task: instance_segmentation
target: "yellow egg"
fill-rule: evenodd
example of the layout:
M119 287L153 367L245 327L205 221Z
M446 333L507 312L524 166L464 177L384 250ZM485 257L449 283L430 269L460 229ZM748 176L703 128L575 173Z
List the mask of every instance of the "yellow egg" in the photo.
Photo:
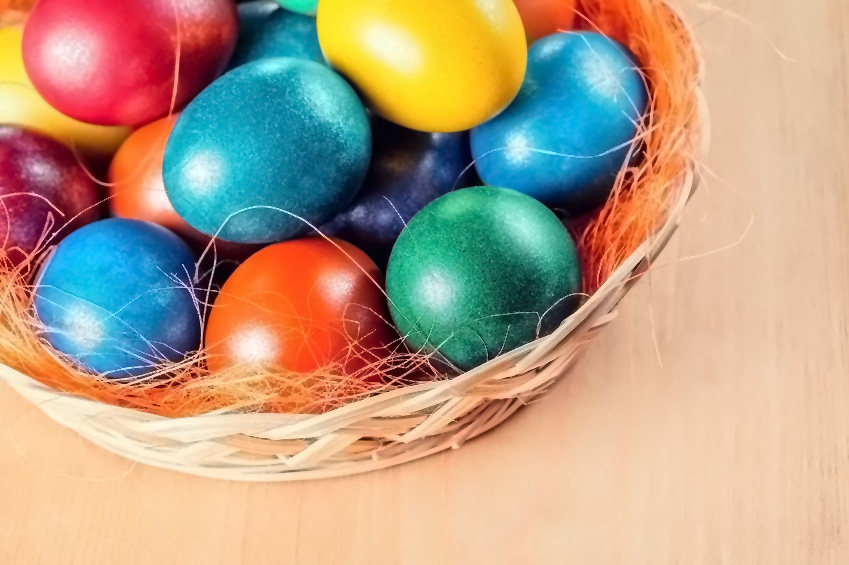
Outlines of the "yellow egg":
M500 113L516 97L524 77L527 58L526 38L520 16L512 0L319 0L317 19L320 44L329 62L353 82L372 107L386 118L408 128L432 132L450 132L471 129Z
M74 147L84 154L95 158L111 156L131 132L127 127L110 127L87 124L68 117L51 107L34 88L25 71L22 56L22 30L18 27L0 28L0 123L13 124L32 128Z

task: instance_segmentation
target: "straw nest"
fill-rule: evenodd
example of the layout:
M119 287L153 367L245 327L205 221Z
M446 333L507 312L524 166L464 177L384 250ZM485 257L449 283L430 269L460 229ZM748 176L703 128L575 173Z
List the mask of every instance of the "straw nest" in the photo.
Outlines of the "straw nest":
M640 165L623 170L609 203L583 227L578 239L589 299L552 334L461 375L374 390L350 391L341 403L337 385L334 400L291 413L262 399L252 403L218 394L188 394L202 377L205 389L227 388L228 376L204 374L202 355L163 370L147 388L118 387L74 368L46 345L31 314L31 289L20 275L0 275L0 378L52 418L106 449L141 463L210 477L249 481L280 481L332 477L385 468L458 446L505 421L519 408L543 395L573 364L584 345L616 317L616 306L638 278L646 273L677 228L684 207L696 186L695 168L707 137L707 123L699 89L701 64L692 36L681 18L661 0L585 0L579 16L586 28L599 30L626 44L639 58L652 93L651 108L638 142L646 157ZM280 375L262 375L260 385L267 386L285 377ZM49 247L31 261L32 270L45 257Z

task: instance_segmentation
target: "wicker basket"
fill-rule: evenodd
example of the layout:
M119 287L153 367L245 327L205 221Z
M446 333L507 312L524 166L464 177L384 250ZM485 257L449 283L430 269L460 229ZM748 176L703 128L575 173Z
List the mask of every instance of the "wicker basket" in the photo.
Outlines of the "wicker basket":
M544 394L573 365L581 349L606 325L616 318L618 303L664 248L676 230L685 206L696 187L695 162L678 176L677 198L664 225L629 257L602 287L551 335L502 356L453 379L415 385L380 394L319 415L225 413L173 419L104 404L53 390L13 369L0 365L0 378L54 420L108 450L138 462L207 477L246 481L282 481L326 478L376 470L418 459L460 445L505 421L522 406ZM691 126L692 140L705 146L708 135L706 108L698 92L701 111Z

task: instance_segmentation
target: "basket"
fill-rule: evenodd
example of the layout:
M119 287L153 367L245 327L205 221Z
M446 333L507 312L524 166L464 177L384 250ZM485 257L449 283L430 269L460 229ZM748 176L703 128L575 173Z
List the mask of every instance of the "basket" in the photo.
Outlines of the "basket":
M677 196L663 225L629 257L593 295L551 335L506 354L455 378L403 387L352 403L320 415L221 413L182 418L169 418L101 403L52 389L11 368L0 364L0 378L55 421L112 452L144 464L206 477L244 481L287 481L336 477L381 469L460 447L463 443L494 428L525 405L541 396L574 365L580 351L602 328L616 319L618 303L659 255L677 229L684 207L696 188L695 161L679 175L671 193ZM700 92L696 92L701 110L688 130L693 142L705 147L708 136L707 116Z

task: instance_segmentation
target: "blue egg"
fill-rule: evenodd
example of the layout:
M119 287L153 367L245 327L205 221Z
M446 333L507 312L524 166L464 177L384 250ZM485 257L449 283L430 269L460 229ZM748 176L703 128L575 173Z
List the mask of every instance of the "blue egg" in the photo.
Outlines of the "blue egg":
M376 117L372 121L373 143L372 163L362 189L353 204L320 229L325 235L337 236L355 245L367 253L380 266L385 266L394 243L407 223L430 202L454 189L479 185L479 180L473 169L468 133L427 133L410 130Z
M649 96L646 85L633 56L624 46L600 34L589 32L556 34L540 39L530 48L527 73L517 98L502 114L473 130L471 137L472 150L479 175L486 184L508 187L525 193L551 206L561 208L573 214L586 212L604 203L613 189L617 175L634 150L632 146L641 119L647 108Z
M61 242L47 263L36 285L34 303L35 311L44 327L45 336L54 348L79 362L84 367L110 378L124 378L142 375L164 361L177 361L199 346L201 333L199 316L190 282L194 269L194 257L188 245L165 228L143 221L124 219L107 219L89 225L74 232Z
M319 44L315 19L283 9L275 2L266 0L258 0L239 5L238 10L240 25L238 42L229 66L231 69L256 60L277 57L291 57L310 60L323 64L326 62Z
M360 99L344 79L324 65L294 58L274 58L249 63L233 70L215 81L187 106L177 121L167 143L163 166L164 182L168 196L178 214L199 231L238 243L266 243L290 239L311 231L309 224L318 226L348 206L361 186L369 166L371 151L371 132L368 117Z

